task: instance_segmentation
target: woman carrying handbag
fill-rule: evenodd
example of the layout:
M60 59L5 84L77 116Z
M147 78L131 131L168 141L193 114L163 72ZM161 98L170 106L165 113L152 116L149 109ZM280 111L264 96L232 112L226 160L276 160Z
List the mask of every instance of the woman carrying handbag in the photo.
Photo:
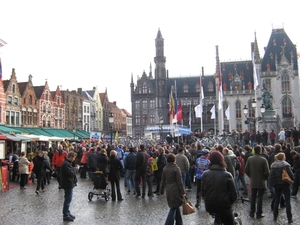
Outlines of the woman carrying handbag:
M271 186L275 188L275 202L273 210L274 221L277 221L278 215L278 209L280 201L282 194L284 195L286 207L286 212L288 220L288 224L293 223L291 209L291 205L290 201L291 197L291 189L290 184L283 180L282 181L282 176L283 170L287 170L286 171L291 179L294 180L294 176L291 170L291 168L290 164L285 161L285 154L281 152L276 155L275 156L275 161L271 164L271 168L270 177L269 176Z
M168 205L170 209L169 213L165 222L165 225L172 225L174 224L174 220L176 221L176 225L182 225L183 223L181 214L180 209L180 207L183 203L183 199L186 195L185 190L183 184L181 172L178 166L176 165L175 160L175 155L171 153L167 155L167 164L163 169L161 182L160 187L160 195L163 196L164 192L165 188L166 189L166 193Z

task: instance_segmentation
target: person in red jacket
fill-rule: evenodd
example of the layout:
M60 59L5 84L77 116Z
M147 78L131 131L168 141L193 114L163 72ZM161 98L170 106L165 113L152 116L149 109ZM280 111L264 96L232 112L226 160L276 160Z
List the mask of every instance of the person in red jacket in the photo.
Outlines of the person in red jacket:
M274 147L276 136L276 132L275 134L274 130L272 130L269 135L270 135L271 146L272 144Z
M60 169L64 160L67 158L67 152L63 150L63 146L61 145L59 145L57 150L55 152L52 159L52 168L56 170L57 174L57 180L59 185L59 189L61 189L60 174Z

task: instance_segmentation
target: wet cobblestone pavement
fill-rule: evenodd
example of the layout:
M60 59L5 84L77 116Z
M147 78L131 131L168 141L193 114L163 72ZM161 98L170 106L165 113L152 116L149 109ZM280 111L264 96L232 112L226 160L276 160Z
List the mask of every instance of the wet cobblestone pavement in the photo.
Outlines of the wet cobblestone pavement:
M76 217L75 222L63 222L62 215L62 209L64 190L59 190L56 180L52 179L50 185L47 185L44 192L37 195L35 192L35 184L28 184L26 190L20 190L18 183L12 183L9 191L0 194L0 224L10 225L11 224L34 225L85 224L91 225L96 224L116 225L120 224L125 225L163 225L169 210L165 197L155 196L153 198L145 197L145 199L137 198L132 194L126 194L123 178L121 181L121 189L124 201L118 202L106 201L102 198L98 199L95 195L91 201L88 200L88 193L93 190L93 185L90 179L79 179L78 186L74 188L73 199L71 205L70 210ZM270 206L271 199L267 198L267 193L264 196L264 204L263 209L265 217L261 219L250 218L248 214L250 206L239 202L237 211L244 224L249 225L260 224L264 225L275 224L287 224L285 209L279 209L279 217L277 222L273 222L273 215ZM202 201L201 208L191 215L183 216L183 221L185 225L205 224L213 224L213 219L205 210ZM300 224L299 201L300 197L291 199L294 224ZM195 186L193 186L193 190L187 193L188 198L195 202Z

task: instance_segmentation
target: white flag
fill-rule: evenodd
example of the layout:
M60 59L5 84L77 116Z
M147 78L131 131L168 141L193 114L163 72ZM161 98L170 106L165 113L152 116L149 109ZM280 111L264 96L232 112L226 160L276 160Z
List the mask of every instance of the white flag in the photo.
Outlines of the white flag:
M252 54L253 71L253 75L254 85L254 90L256 90L259 85L259 83L257 73L255 62L254 57L255 59L254 55L254 51Z
M228 105L228 107L225 112L225 113L227 120L230 120L230 108Z
M215 108L215 104L210 111L212 113L211 118L211 119L215 119L216 117Z
M201 118L202 116L202 104L197 105L194 109L195 111L195 114L196 118Z

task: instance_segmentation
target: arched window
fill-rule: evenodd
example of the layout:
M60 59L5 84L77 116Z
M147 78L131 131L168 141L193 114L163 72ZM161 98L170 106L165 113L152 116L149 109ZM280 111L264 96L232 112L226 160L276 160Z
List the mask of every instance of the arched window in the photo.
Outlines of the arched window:
M153 125L155 124L155 117L152 113L150 116L150 124Z
M248 117L255 118L255 108L252 107L252 100L249 100L248 103Z
M30 95L29 98L29 105L32 105L32 95Z
M135 101L135 108L136 110L140 110L140 101L136 100L138 101Z
M147 100L143 100L142 103L142 107L143 109L147 109L148 108L147 105Z
M290 83L289 76L287 72L285 72L282 74L281 81L282 93L290 91Z
M282 113L284 118L291 118L292 116L292 102L289 96L284 96L284 98L282 100Z
M145 81L143 84L142 90L143 94L146 94L147 92L147 85Z
M148 108L153 109L155 108L155 101L154 100L150 100L150 107Z
M16 87L14 83L12 86L12 92L15 93L16 89Z
M183 93L188 93L189 92L189 88L187 84L186 83L183 87Z
M236 109L236 118L239 119L241 118L241 102L240 101L236 101L235 105Z

